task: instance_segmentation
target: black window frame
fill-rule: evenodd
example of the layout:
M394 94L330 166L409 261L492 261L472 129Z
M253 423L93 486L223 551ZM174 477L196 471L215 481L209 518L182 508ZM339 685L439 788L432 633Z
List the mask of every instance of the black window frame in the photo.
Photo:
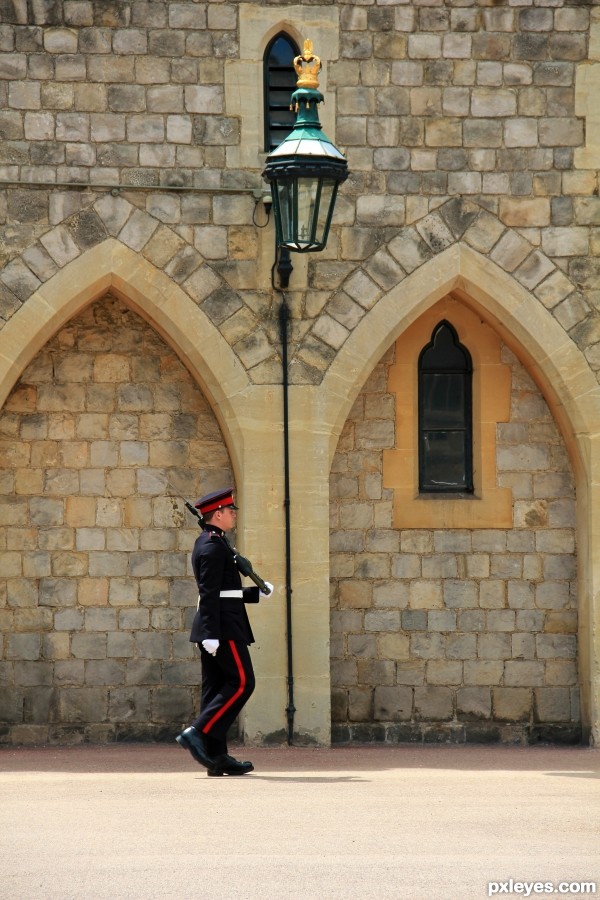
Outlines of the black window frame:
M296 75L293 65L293 59L300 54L300 50L293 39L286 32L282 31L273 37L266 47L263 59L263 94L264 116L264 150L268 153L275 149L292 130L296 117L294 112L289 109L291 96L296 86ZM289 45L291 54L289 64L275 64L272 59L273 52L275 45L280 40L284 40ZM286 98L285 103L274 101L274 94L284 92ZM276 113L285 113L279 122L274 117Z
M447 494L472 496L474 492L473 469L473 413L472 382L473 368L471 355L468 350L460 341L456 329L445 319L438 323L432 331L431 340L420 352L418 362L418 445L419 493L424 495ZM462 402L458 405L462 410L462 427L443 425L434 428L427 420L435 415L426 408L428 391L426 386L432 382L426 376L434 376L438 379L445 375L454 379L460 376L462 388ZM462 452L460 460L464 477L460 484L454 479L433 481L430 474L432 467L431 461L436 462L434 451L426 447L428 435L451 432L462 437ZM444 353L435 346L443 329L449 330L453 346L453 354ZM438 469L443 467L443 457L437 459ZM463 360L461 365L456 364L457 356ZM452 386L448 380L448 389ZM439 357L436 361L436 351Z

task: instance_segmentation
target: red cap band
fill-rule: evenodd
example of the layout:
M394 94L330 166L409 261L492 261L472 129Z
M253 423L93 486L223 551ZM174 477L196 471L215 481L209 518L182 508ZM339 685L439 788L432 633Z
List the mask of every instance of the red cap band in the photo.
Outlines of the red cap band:
M216 510L227 507L237 508L234 501L233 490L229 489L212 493L202 498L196 502L195 507L201 511L199 512L203 515Z

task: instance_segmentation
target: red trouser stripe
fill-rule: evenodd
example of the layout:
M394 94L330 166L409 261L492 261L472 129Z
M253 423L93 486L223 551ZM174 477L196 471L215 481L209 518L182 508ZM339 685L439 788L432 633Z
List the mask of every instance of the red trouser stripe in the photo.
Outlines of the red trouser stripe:
M204 733L207 733L215 723L242 695L244 691L246 683L246 675L234 641L230 639L229 644L235 661L240 679L240 686L233 696L218 710L209 722L202 729Z

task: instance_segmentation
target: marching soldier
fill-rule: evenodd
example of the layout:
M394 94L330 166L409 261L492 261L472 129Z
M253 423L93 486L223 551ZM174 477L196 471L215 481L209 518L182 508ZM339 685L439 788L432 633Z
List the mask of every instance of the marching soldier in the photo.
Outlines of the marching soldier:
M257 578L262 587L243 587L236 561L236 551L227 540L226 532L235 527L237 511L232 488L208 494L194 504L202 519L203 531L197 539L192 554L192 565L199 592L198 609L193 621L190 638L200 648L202 667L201 711L195 721L176 738L177 742L208 770L208 776L243 775L253 770L252 762L236 760L227 753L227 731L253 692L256 683L248 646L254 642L245 604L259 602L260 594L272 594L273 586ZM245 566L252 566L244 559Z

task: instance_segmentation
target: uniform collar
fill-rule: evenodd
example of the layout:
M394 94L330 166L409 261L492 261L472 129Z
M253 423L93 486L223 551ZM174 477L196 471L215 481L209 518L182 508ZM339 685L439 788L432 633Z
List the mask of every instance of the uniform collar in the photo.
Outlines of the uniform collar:
M225 532L218 526L212 523L208 523L204 526L206 531L213 532L220 536L224 536Z

